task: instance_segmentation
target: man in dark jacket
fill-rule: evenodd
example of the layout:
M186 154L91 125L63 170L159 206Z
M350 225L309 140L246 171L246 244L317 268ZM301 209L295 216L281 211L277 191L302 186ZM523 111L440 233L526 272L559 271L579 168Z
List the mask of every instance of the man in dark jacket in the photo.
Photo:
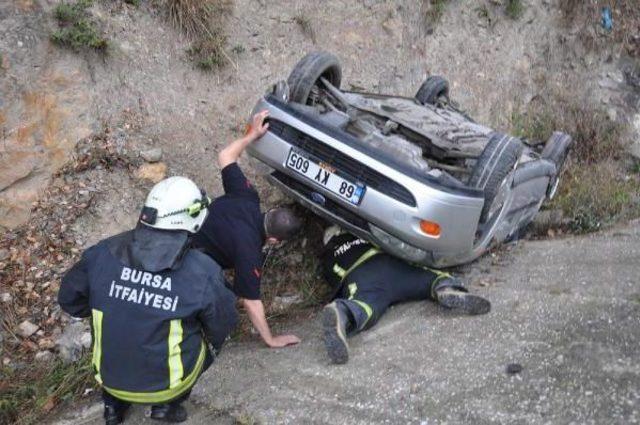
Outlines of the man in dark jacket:
M372 327L382 316L390 305L403 302L429 299L448 309L471 315L484 314L490 311L490 302L480 297L469 293L458 279L447 273L423 267L413 266L381 251L368 242L343 231L335 225L325 231L324 240L325 248L321 256L321 264L324 277L335 290L335 300L325 307L322 314L325 346L332 362L338 364L347 363L349 356L347 337Z
M199 230L207 214L208 199L191 180L183 177L172 177L157 184L148 195L137 228L102 241L84 252L81 259L63 278L58 297L61 308L74 317L91 317L93 340L93 363L96 379L103 388L104 415L107 425L122 423L125 412L131 403L152 404L151 418L171 422L183 422L188 416L181 403L186 399L202 372L211 365L213 358L237 322L234 294L225 287L221 268L209 257L190 247L191 234ZM207 343L213 347L213 354Z
M219 152L218 159L225 194L214 200L209 208L209 214L202 227L194 239L195 244L224 268L234 270L234 280L232 290L240 299L253 325L267 345L274 348L297 344L300 340L294 335L273 335L267 322L260 292L263 260L262 249L263 245L276 243L291 237L297 232L301 224L299 219L287 208L276 208L262 214L258 194L237 164L238 159L247 146L261 137L268 130L268 125L264 122L268 115L267 111L254 115L250 128L244 136L234 141Z

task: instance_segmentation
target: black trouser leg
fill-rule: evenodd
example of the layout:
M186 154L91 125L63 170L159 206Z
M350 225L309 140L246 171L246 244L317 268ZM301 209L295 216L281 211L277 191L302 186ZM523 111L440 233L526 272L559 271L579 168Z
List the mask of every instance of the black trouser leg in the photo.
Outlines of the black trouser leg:
M433 289L436 282L449 274L425 268L412 266L400 260L385 254L379 254L366 262L346 276L340 297L335 301L344 305L351 313L354 325L350 330L350 335L372 327L382 316L389 306L401 302L431 299L436 299Z
M115 397L103 389L102 392L102 398L105 406L110 406L114 408L118 413L123 413L130 407L130 403L119 399Z

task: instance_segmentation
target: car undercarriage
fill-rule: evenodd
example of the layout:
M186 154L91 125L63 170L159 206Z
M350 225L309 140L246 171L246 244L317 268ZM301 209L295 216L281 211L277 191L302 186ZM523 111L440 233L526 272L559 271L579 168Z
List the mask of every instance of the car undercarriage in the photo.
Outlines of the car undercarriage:
M270 167L272 181L300 202L331 222L342 226L388 251L411 262L433 266L450 266L472 261L492 246L515 237L534 217L544 200L553 197L571 142L570 136L559 132L553 133L547 142L523 141L475 122L449 99L449 84L443 77L429 76L413 98L340 90L341 70L337 57L325 52L315 52L308 55L297 64L287 81L279 81L254 109L270 109L269 132L249 152Z

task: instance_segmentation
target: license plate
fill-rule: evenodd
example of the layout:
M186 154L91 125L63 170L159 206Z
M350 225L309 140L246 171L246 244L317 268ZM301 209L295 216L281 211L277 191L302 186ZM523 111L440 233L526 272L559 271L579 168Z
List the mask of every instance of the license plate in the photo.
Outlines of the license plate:
M289 153L286 166L351 203L355 205L359 205L365 190L365 186L354 183L336 174L336 169L327 164L320 162L308 158L296 150L292 149Z

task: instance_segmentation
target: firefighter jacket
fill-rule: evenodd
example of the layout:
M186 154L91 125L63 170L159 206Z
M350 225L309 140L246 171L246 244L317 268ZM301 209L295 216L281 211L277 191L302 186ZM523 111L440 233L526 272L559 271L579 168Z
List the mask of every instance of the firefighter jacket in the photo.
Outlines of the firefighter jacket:
M93 340L93 364L97 380L107 392L119 399L130 402L156 404L168 402L182 395L191 389L202 372L211 364L212 356L207 341L218 351L237 322L234 294L225 287L221 269L210 257L189 247L189 238L186 232L167 232L140 226L136 229L107 239L85 251L80 261L69 270L62 280L58 298L62 309L76 317L91 317Z

